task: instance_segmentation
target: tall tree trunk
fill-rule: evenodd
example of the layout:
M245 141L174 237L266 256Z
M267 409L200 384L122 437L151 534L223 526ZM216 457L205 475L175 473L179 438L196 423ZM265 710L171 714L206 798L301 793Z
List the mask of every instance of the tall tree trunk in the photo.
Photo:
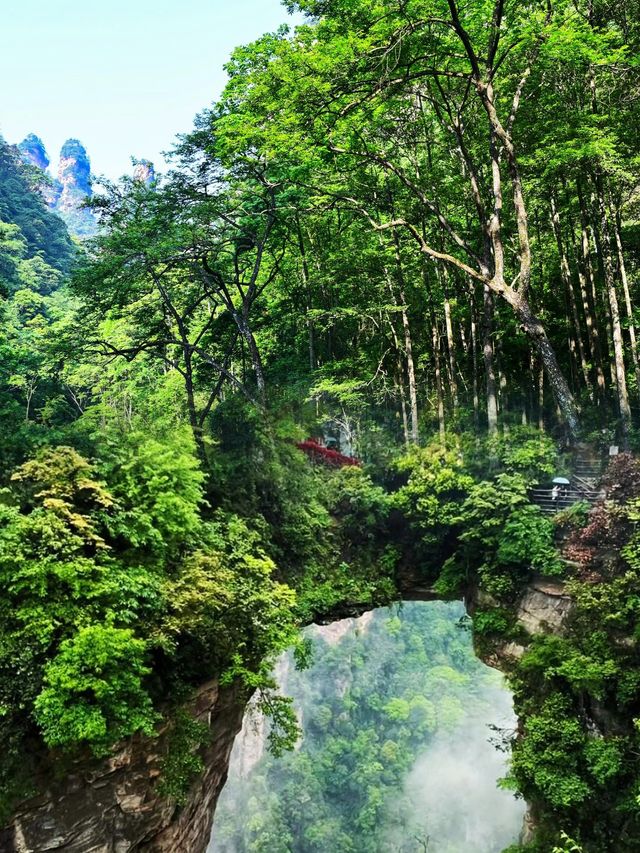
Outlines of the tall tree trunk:
M442 277L443 299L448 359L448 368L450 384L450 393L453 407L454 415L457 414L459 406L459 396L457 378L457 367L450 302L448 296L448 289L449 273L447 268L443 265L442 270Z
M471 311L471 325L470 329L472 360L473 384L473 402L474 424L477 429L479 425L479 388L478 365L477 338L477 311L474 286L471 282L469 291Z
M636 380L636 392L640 398L640 360L638 354L637 339L632 305L625 261L618 219L616 212L612 204L612 228L614 233L617 251L620 276L624 295L626 312L628 320L628 328L631 348L631 354Z
M183 348L184 368L184 379L187 398L187 406L189 421L196 447L198 455L203 465L207 465L207 459L205 449L203 434L203 429L197 414L193 378L193 374L192 353L188 346L188 341Z
M544 382L545 374L543 366L541 362L538 372L538 421L539 429L542 433L545 429L544 416Z
M604 351L610 374L610 384L618 400L618 379L615 358L615 350L612 358L610 351L610 344L613 343L615 348L610 295L608 288L608 282L611 278L615 282L611 257L611 248L603 245L604 240L601 227L600 216L600 203L595 193L592 193L592 200L595 211L592 218L592 223L587 225L589 240L597 259L598 271L598 279L605 284L599 291L605 323ZM596 278L592 273L593 287L593 299L597 299ZM606 254L606 264L610 266L612 276L608 275L605 263Z
M508 384L506 373L504 367L505 362L502 344L502 337L498 335L495 346L495 359L497 368L498 386L498 411L503 415L502 422L503 433L508 430L508 419L503 416L509 411Z
M305 293L308 336L308 343L309 365L311 371L316 370L315 335L314 324L309 315L312 305L310 283L310 275L304 239L301 226L297 216L296 217L297 235L301 261L301 271L302 281Z
M549 384L572 437L577 437L580 431L579 416L575 401L564 376L559 366L555 352L548 338L544 327L539 319L532 311L527 300L521 298L520 294L513 292L509 293L510 302L522 324L524 330L535 346L544 366Z
M577 303L568 260L563 242L558 209L554 194L551 194L551 216L553 229L556 240L560 261L561 274L569 300L580 365L586 388L591 389L588 364L586 358Z
M417 397L417 392L415 368L413 354L413 347L409 320L406 307L403 307L402 314L403 327L405 340L405 348L409 389L409 393L411 424L411 441L416 444L419 442L419 417ZM401 292L401 298L404 306L406 305L403 292Z
M600 406L604 407L606 400L606 381L604 372L602 347L598 325L597 301L595 291L595 282L591 257L586 208L581 186L578 181L577 186L578 197L580 208L580 250L576 247L576 255L578 262L579 280L583 305L596 377L597 398Z
M444 402L443 385L441 371L440 338L435 317L434 315L432 322L432 343L434 355L435 375L437 402L439 429L440 439L444 440L446 432Z
M398 354L398 376L397 381L400 399L400 406L403 428L403 433L405 445L409 446L411 442L411 437L409 431L409 426L407 414L406 398L402 373L402 362L399 352Z
M404 346L408 382L411 424L410 436L413 443L417 444L419 440L419 419L416 376L413 352L413 344L410 321L407 310L406 287L400 252L400 246L397 233L394 229L393 235L394 249L394 256L396 267L396 279L398 287L397 292L386 266L385 273L389 290L394 305L400 308L403 328ZM395 337L395 327L393 333Z
M395 228L393 232L395 261L399 286L399 294L402 308L401 312L403 327L408 380L411 421L411 439L416 445L419 441L419 417L417 397L417 388L415 368L413 353L413 344L410 323L407 308L406 285L402 263L399 238Z
M554 350L539 319L533 314L528 301L528 292L531 281L532 259L528 219L519 167L511 134L499 119L491 78L488 83L481 76L480 65L461 24L453 0L449 0L449 8L452 14L452 22L470 58L474 72L476 90L489 119L494 209L487 226L492 250L492 276L490 284L511 306L521 321L525 331L540 354L548 374L549 382L572 437L577 437L579 433L579 417L574 398L558 364ZM517 226L519 269L517 290L507 284L505 276L505 257L501 223L503 202L501 164L503 158L507 165L513 197L513 207Z
M497 388L494 363L493 342L492 338L493 332L493 294L486 284L484 288L483 341L483 356L486 380L486 396L488 429L489 435L497 434L498 428Z
M253 333L244 317L238 314L236 320L241 335L247 346L256 383L260 402L264 404L266 400L266 387L261 356Z
M397 378L396 383L399 393L401 414L403 425L403 432L405 444L408 446L411 442L411 437L409 431L404 383L404 369L401 350L397 333L391 315L387 312L386 317L393 341L393 346L396 354L397 366ZM390 285L390 281L387 274L387 280Z
M628 396L624 358L624 348L617 293L616 289L611 240L602 177L598 176L596 180L598 209L600 222L602 248L602 262L610 309L618 401L622 426L624 445L628 446L628 437L631 424L631 413Z

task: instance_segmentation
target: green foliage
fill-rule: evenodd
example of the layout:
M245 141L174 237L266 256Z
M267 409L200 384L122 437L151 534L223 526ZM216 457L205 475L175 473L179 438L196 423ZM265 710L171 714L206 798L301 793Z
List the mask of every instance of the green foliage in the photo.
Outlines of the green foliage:
M622 550L621 554L624 559L632 569L636 575L640 575L640 533L635 533ZM640 518L640 500L634 500L629 503L628 508L628 518L636 525Z
M207 725L199 722L182 709L178 709L173 716L169 733L167 737L167 752L161 764L161 776L156 789L159 795L173 800L180 806L185 804L187 794L191 785L205 767L199 749L210 741L210 733Z
M580 772L580 764L587 737L582 725L573 712L570 703L559 693L548 698L541 706L538 712L528 717L525 724L524 737L515 744L513 756L513 770L521 790L525 796L543 797L553 808L561 810L578 807L592 796L593 790Z
M36 257L41 253L43 260L53 268L68 273L74 253L72 242L63 222L46 208L44 201L38 193L33 191L27 167L22 164L19 154L0 137L0 221L12 224L11 238L14 243L23 243L30 258ZM0 259L3 252L0 248Z
M88 744L96 755L104 755L115 742L136 732L152 735L158 717L153 710L151 699L143 684L144 679L151 671L148 665L146 642L136 638L132 630L99 625L84 627L72 638L63 642L58 653L46 666L44 672L44 688L34 703L35 716L47 744L52 747L74 748Z
M297 623L295 617L296 594L290 587L273 579L275 564L260 550L258 537L240 517L221 515L202 532L206 538L206 550L196 551L185 560L177 576L168 580L165 592L168 608L163 630L177 650L179 659L186 655L190 666L203 673L220 670L227 664L231 664L223 677L228 681L241 677L251 688L259 685L253 681L253 673L261 673L270 654L294 644L297 636Z
M435 441L424 448L416 449L398 462L399 471L409 474L407 483L394 496L394 506L401 510L420 535L425 555L437 558L445 544L445 540L460 523L460 506L474 483L472 476L465 470L462 454L455 446L449 448Z
M469 575L465 567L455 554L446 560L443 564L439 575L434 584L435 591L445 599L453 598L463 593L469 579Z
M56 510L70 519L70 507L75 506L90 511L97 508L109 508L113 502L111 497L102 484L92 478L92 466L74 448L63 446L52 449L45 449L38 457L23 464L11 477L11 482L19 485L16 489L22 505L30 508L40 505L45 508ZM73 524L79 529L86 528L87 524L78 518Z
M609 657L601 658L599 654L606 650L594 635L586 640L591 650L591 654L584 653L572 642L557 636L535 638L520 664L521 672L528 672L549 680L557 678L563 679L569 688L578 695L585 691L597 698L602 698L606 692L607 684L618 672L618 664Z
M570 506L557 512L553 517L553 522L556 528L563 531L578 529L584 527L588 520L588 515L591 508L587 501L579 501Z
M564 569L554 544L554 524L545 517L537 506L527 505L511 513L501 532L496 556L499 564L506 566L527 566L533 571L545 575L560 575Z
M528 484L533 484L544 480L557 473L558 455L555 443L550 436L530 428L519 426L503 436L497 435L486 440L486 446L489 456L495 456L507 472L522 475Z
M267 738L269 752L276 758L280 757L287 751L293 750L301 735L301 731L296 712L293 706L293 700L289 697L280 695L271 689L260 689L256 703L256 710L265 716L269 723L269 732Z
M264 692L286 746L293 738L291 707L269 692L270 657L294 641L299 623L393 600L401 578L453 597L479 587L485 597L473 625L482 646L517 637L512 616L531 574L568 576L576 606L562 638L535 638L514 674L523 732L513 773L534 803L552 845L561 825L591 853L615 844L637 850L632 719L637 716L640 675L634 644L640 637L640 553L637 462L621 453L607 484L612 503L590 515L572 565L561 563L553 538L587 522L584 504L558 514L553 525L528 501L528 488L563 470L554 440L534 423L562 436L554 405L568 408L558 375L570 376L592 439L603 445L638 441L635 422L618 428L626 377L633 400L636 378L626 351L613 382L605 369L615 311L607 306L620 286L623 342L637 318L639 249L637 217L640 25L636 3L591 1L459 3L460 22L443 0L311 0L284 4L307 17L293 37L284 28L234 52L223 96L180 141L172 174L151 188L128 179L96 199L103 226L68 285L75 252L65 226L44 206L37 175L0 139L0 734L5 814L29 786L45 748L107 750L114 739L150 728L161 700L176 700L212 674ZM330 745L338 779L358 787L358 837L368 843L381 813L385 762L405 767L413 734L432 725L431 697L403 688L375 711L383 734L346 730ZM322 431L346 436L365 467L328 472L311 465L294 443ZM430 665L414 637L407 645L415 676L429 668L431 691L447 687L435 716L458 720L462 701L450 672ZM198 765L195 733L176 721L177 750L167 766L167 792L178 799ZM349 826L324 814L296 838L304 850L355 849ZM268 853L291 848L295 832L273 802L274 825L253 814L252 829ZM490 401L483 399L482 355L499 384L499 430L484 438ZM621 730L620 737L590 738L587 721L595 701ZM315 721L325 733L343 722L324 701ZM531 270L537 317L527 333L525 292ZM354 752L366 760L350 782ZM592 796L598 796L604 816L593 815Z
M509 611L502 608L487 608L476 611L473 617L473 626L475 633L481 637L485 637L490 636L504 638L508 636L512 621Z
M5 592L0 608L0 705L3 714L0 736L7 755L7 777L0 778L7 801L28 789L15 769L26 737L73 754L83 747L104 756L116 741L137 732L153 736L158 699L188 696L190 687L226 670L226 680L243 679L250 687L265 686L264 669L271 655L295 643L298 634L294 590L272 578L277 568L263 550L261 536L239 517L221 512L204 520L203 478L189 441L151 440L143 444L136 433L125 435L116 450L106 442L107 457L93 466L72 447L49 448L14 471L0 507L0 574ZM195 761L178 748L167 770L172 796L179 797L180 782L197 770ZM152 669L153 651L164 659L162 674ZM286 728L287 712L275 702L281 724ZM96 468L111 481L108 488L96 475Z
M309 571L322 570L333 558L331 536L332 523L329 512L330 499L327 493L326 478L308 464L306 457L291 444L289 421L284 419L267 420L254 408L235 398L218 407L214 414L212 426L221 451L213 462L208 488L211 499L248 519L253 529L259 530L266 551L292 582L298 583L302 567Z
M475 573L479 576L486 591L497 598L509 600L530 573L561 575L564 569L554 545L555 526L529 500L527 492L528 479L536 465L544 467L540 460L552 458L547 440L531 439L529 431L523 431L524 443L515 442L508 453L502 440L492 440L492 455L487 459L492 463L483 466L477 448L463 436L460 444L449 449L436 445L399 462L401 470L409 472L409 479L392 498L392 505L401 510L418 535L426 558L439 563L442 567L435 586L444 594L460 591ZM476 480L482 471L484 479Z
M616 780L624 769L625 759L625 749L627 745L624 738L616 737L610 737L606 739L592 739L585 745L585 758L588 769L596 784L604 788L611 783L615 785Z
M332 512L340 521L342 536L353 547L358 548L373 540L385 538L386 524L390 506L390 498L385 490L372 482L371 478L361 468L345 467L337 471L330 481L330 504Z
M189 431L182 428L161 440L136 432L116 436L106 445L107 457L100 470L110 483L115 505L106 522L112 537L124 536L139 552L161 556L174 555L186 542L196 540L202 523L200 511L204 501L203 483L205 479L196 457L193 439Z
M576 841L571 838L563 831L560 834L560 842L561 846L555 845L551 853L582 853L583 849Z
M54 658L59 643L72 635L78 628L104 618L113 606L126 600L138 578L127 579L121 576L121 567L108 556L97 516L110 505L111 499L101 483L93 479L91 466L72 449L64 448L44 452L38 459L24 464L13 476L14 491L5 493L5 504L0 509L0 574L5 592L0 609L0 625L3 641L0 659L3 676L0 687L3 706L21 712L28 710L40 689L43 668L50 657ZM153 596L150 588L142 593L144 598ZM130 612L136 609L133 601L129 601Z

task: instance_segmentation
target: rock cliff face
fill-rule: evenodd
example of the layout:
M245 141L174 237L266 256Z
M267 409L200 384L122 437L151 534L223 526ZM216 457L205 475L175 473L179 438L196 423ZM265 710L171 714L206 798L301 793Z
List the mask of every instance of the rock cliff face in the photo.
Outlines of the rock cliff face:
M95 219L92 213L81 206L92 194L92 188L90 174L90 163L86 150L80 141L76 139L68 139L61 148L57 177L58 194L54 207L61 217L65 220L72 231L80 236L85 236L95 231Z
M92 211L83 207L86 200L92 196L92 191L90 160L82 143L76 139L69 139L64 143L60 152L57 177L52 179L47 173L50 162L43 141L34 134L29 134L18 146L24 160L43 171L46 177L42 184L42 193L49 207L64 220L71 234L82 238L94 235L97 229L96 219Z
M21 154L24 160L34 166L44 171L48 168L50 162L43 142L37 135L30 133L18 146Z
M221 690L214 681L202 687L188 707L195 719L209 726L210 739L202 750L205 772L191 790L187 803L180 809L171 800L158 796L155 789L167 743L166 732L156 740L133 738L106 760L77 767L74 773L63 780L45 784L41 795L23 804L8 827L0 832L0 850L4 853L43 853L56 850L66 853L126 853L130 851L153 853L198 853L206 849L217 799L226 779L230 755L235 736L241 728L246 698L233 689Z
M156 178L154 166L152 162L147 160L141 160L135 163L133 175L134 180L143 183L148 187L149 187L155 182Z
M97 227L95 217L91 211L82 206L92 195L92 187L90 173L90 161L85 148L78 139L69 139L63 145L61 149L54 195L49 202L52 208L63 218L72 234L81 237L93 236Z

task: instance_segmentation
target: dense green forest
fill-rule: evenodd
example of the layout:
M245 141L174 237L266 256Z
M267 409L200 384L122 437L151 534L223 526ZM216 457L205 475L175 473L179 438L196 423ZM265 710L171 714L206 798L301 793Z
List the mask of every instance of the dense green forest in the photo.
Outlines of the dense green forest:
M470 842L486 853L501 850L520 833L524 809L509 792L496 789L505 758L493 745L512 736L514 725L509 696L498 674L475 658L462 604L413 602L393 611L384 608L350 624L339 623L336 630L314 629L308 635L313 645L313 666L302 673L295 669L290 655L280 660L276 673L282 689L293 698L304 731L298 748L279 759L262 752L265 733L250 714L215 816L210 853L284 853L294 850L322 853L329 849L358 853L415 853L424 849L438 853L466 853Z
M284 4L306 21L237 49L227 65L229 81L221 97L176 144L172 171L149 184L131 178L105 187L92 203L102 223L98 237L77 247L39 196L36 176L8 144L0 142L0 462L0 719L2 820L46 778L82 760L104 757L121 738L181 724L180 703L213 674L242 685L273 718L274 750L296 743L292 705L273 690L272 657L293 644L305 658L298 627L316 619L389 602L407 571L451 598L479 585L485 594L473 618L476 649L487 656L496 642L526 643L513 608L532 575L562 577L577 604L566 636L535 637L510 675L521 726L512 753L512 782L530 803L540 831L529 849L548 853L566 832L587 853L640 848L638 740L640 665L636 648L640 595L640 469L631 452L620 455L607 479L609 500L588 515L583 505L550 519L529 501L529 488L572 466L565 450L575 441L638 450L640 381L637 341L640 250L639 214L640 10L635 0L467 0L310 0ZM179 803L198 768L196 730L180 737L160 785ZM363 463L335 469L312 463L295 444L330 434Z

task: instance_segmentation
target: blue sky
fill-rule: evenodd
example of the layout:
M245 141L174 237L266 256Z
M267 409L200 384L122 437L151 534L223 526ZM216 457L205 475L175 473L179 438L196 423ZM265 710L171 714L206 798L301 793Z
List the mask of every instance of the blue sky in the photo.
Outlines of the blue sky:
M15 144L31 131L42 137L54 165L63 140L77 136L87 147L94 173L114 178L130 170L130 156L152 159L162 168L160 152L169 149L176 134L190 129L195 115L217 97L226 81L222 67L235 45L246 43L290 19L278 0L98 0L18 0L4 13L0 32L0 135Z

